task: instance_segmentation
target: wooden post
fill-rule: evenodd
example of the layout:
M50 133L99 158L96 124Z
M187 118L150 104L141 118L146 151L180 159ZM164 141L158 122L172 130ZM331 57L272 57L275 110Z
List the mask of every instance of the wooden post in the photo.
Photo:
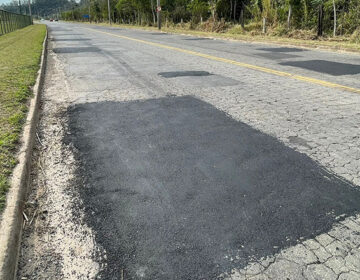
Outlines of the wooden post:
M266 34L266 19L264 16L263 21L263 33Z
M291 19L292 11L292 7L290 3L289 5L288 17L287 22L287 28L289 31L290 27Z

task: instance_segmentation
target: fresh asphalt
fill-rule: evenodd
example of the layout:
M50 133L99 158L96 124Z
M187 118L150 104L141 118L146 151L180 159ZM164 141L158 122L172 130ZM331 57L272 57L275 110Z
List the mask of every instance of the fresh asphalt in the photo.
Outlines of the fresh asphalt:
M50 24L50 34L54 44L53 51L66 60L69 72L75 81L74 86L79 93L103 91L110 82L121 88L121 77L147 88L155 96L157 91L164 91L166 96L131 101L79 102L68 109L68 133L64 140L66 144L73 145L79 165L78 177L85 187L78 188L86 209L86 222L95 232L96 240L107 252L106 266L101 273L101 279L166 279L216 279L234 269L246 266L251 260L268 256L297 243L301 239L311 238L330 229L340 216L344 217L356 214L360 209L360 192L348 182L330 174L308 157L287 147L276 139L230 117L218 109L192 95L192 91L202 86L214 90L218 87L242 86L241 78L209 70L209 62L204 59L196 70L181 63L182 57L173 60L173 65L164 64L161 58L168 62L175 54L152 47L142 48L141 44L96 33L84 27L215 55L284 71L313 77L354 87L360 87L360 59L353 55L338 55L295 48L286 48L149 32L59 23ZM177 85L188 93L184 96L178 96L161 85L175 82L180 79ZM106 66L91 69L91 60L101 61L113 60L112 72L106 72ZM147 53L153 52L154 56L141 57L141 50Z

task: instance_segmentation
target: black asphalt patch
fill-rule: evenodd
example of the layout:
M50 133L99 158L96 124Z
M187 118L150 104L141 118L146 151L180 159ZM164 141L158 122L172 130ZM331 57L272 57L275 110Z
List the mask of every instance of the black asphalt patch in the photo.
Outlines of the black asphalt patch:
M302 52L307 50L296 48L279 47L277 48L260 48L256 50L259 50L271 52Z
M311 148L311 147L306 140L300 137L296 136L289 136L288 138L290 143L300 146L306 147L307 148Z
M52 28L50 29L54 32L58 32L71 31L70 29L58 28Z
M286 53L275 52L273 53L258 53L254 55L269 59L273 60L284 59L295 58L300 56L296 55L288 54Z
M214 40L210 38L186 38L183 40L194 41L199 41L210 40Z
M55 41L89 41L92 39L82 38L61 38L57 39L53 38L50 40Z
M100 52L100 49L96 47L61 47L59 48L53 48L53 51L56 53L81 53L96 52Z
M208 76L213 75L206 71L174 71L172 72L162 72L157 75L159 75L164 78L175 78L180 77L197 76Z
M56 33L56 31L51 31L52 34L53 32L55 36L81 36L85 34L77 33L69 33L71 32L67 33Z
M168 35L168 33L154 32L156 33L143 33L145 34L158 35Z
M279 63L282 65L291 66L305 69L318 72L327 74L335 76L350 75L360 74L360 65L351 64L335 62L323 60L309 60L307 61L292 61Z
M65 139L66 144L73 144L79 164L78 174L84 185L77 184L86 209L85 221L94 229L97 242L107 251L107 265L101 275L102 279L120 279L123 272L125 279L214 279L234 268L244 267L250 260L271 255L286 247L296 244L299 238L311 238L330 229L340 215L348 216L360 212L360 193L356 188L328 173L308 157L287 147L276 139L235 120L203 101L188 96L121 103L111 102L78 104L68 110L69 130Z

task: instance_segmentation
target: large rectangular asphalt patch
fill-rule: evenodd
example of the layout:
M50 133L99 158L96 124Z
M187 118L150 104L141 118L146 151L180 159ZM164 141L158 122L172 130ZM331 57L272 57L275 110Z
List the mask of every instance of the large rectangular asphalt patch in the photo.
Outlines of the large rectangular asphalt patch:
M360 209L360 194L356 187L331 175L308 157L289 148L275 139L231 118L211 105L189 96L120 103L112 102L78 104L68 110L69 132L65 139L65 143L74 145L79 165L78 176L83 179L85 186L78 185L86 210L86 222L94 229L97 242L107 250L107 265L102 274L102 279L121 279L124 272L124 279L214 279L234 268L242 268L253 258L265 257L297 243L300 238L310 238L329 230L340 215L349 216L358 213Z

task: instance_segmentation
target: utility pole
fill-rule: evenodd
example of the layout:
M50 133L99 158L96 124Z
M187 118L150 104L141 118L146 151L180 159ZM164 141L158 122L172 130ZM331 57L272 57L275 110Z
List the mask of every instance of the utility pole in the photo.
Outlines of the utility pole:
M161 7L160 0L157 0L157 21L158 29L161 30Z
M109 23L111 26L111 11L110 4L110 0L108 0L108 9Z
M29 13L31 20L31 24L32 22L32 15L31 4L31 0L28 0L29 9Z
M31 4L31 0L28 0L29 12L30 17L32 17Z

